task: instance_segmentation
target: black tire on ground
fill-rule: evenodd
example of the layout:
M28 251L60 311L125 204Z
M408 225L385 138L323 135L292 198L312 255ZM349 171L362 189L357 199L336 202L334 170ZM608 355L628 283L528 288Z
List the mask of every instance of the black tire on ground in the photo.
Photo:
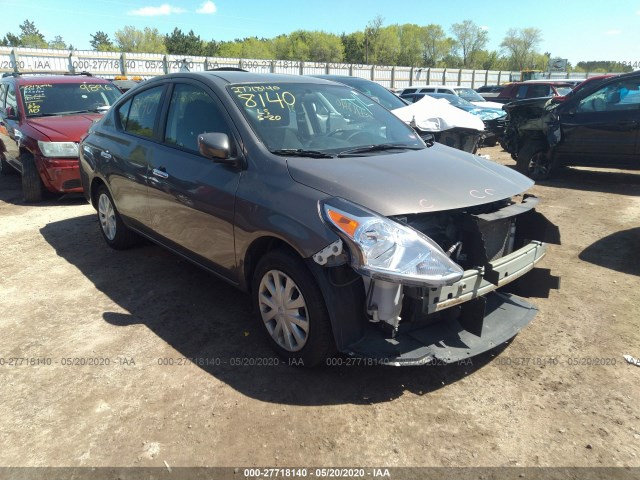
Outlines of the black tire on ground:
M140 238L137 234L124 224L121 217L116 208L112 198L106 186L101 185L96 193L96 202L98 218L101 232L107 244L112 248L118 250L122 250L130 248L134 246L138 243Z
M494 147L497 145L498 141L496 137L493 137L493 138L489 140L484 142L483 146L488 147Z
M26 202L35 203L43 200L45 193L45 188L37 168L34 157L31 154L23 153L20 158L22 166L22 185L23 195Z
M517 154L517 170L535 181L547 179L551 176L553 168L548 146L546 144L538 142L526 142Z
M17 174L17 171L6 161L4 153L0 153L0 174L5 175Z
M320 289L312 274L300 258L284 250L275 250L266 254L259 262L253 275L252 288L252 300L257 320L266 334L272 347L281 356L298 362L307 367L317 366L336 353L336 349L328 312Z

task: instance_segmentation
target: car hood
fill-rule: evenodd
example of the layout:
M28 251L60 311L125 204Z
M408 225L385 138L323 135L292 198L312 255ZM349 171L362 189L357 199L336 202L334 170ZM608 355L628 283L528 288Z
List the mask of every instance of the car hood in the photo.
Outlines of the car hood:
M512 169L464 152L435 143L432 147L423 150L376 154L360 157L317 159L298 157L286 158L290 174L295 181L330 195L346 199L386 216L448 210L474 206L504 199L528 190L534 184L531 180Z
M93 122L98 119L102 118L102 114L95 113L85 113L87 114L69 115L64 115L52 117L41 117L28 119L27 122L30 126L46 136L52 141L60 142L64 141L79 142L81 136L85 134Z
M473 101L471 103L481 108L494 109L496 109L501 110L503 105L502 103L487 101Z
M402 120L409 124L414 125L421 130L427 132L439 132L455 128L466 128L479 131L484 131L484 126L482 122L479 118L452 105L445 99L437 99L427 96L425 96L417 102L404 107L392 110L392 113Z

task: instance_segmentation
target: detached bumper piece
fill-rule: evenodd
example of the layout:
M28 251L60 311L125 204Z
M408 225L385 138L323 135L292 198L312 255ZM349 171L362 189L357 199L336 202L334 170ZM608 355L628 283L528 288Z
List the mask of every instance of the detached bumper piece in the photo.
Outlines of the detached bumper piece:
M358 357L373 358L378 362L396 366L407 365L421 365L434 362L451 363L465 360L496 347L512 338L536 316L537 310L535 306L514 295L494 291L499 287L515 280L531 270L546 254L546 244L538 241L532 241L527 245L512 253L488 263L484 268L465 271L462 279L452 285L428 290L422 299L423 319L415 322L401 322L397 333L392 339L380 329L370 326L362 338L347 348L347 353Z
M512 338L536 316L537 310L535 306L514 295L494 292L485 297L465 304L461 311L460 318L445 320L421 327L410 324L401 325L398 334L391 340L380 329L370 328L365 336L357 343L349 347L348 353L357 357L374 358L377 362L395 366L423 365L436 362L451 363L462 361L497 347Z

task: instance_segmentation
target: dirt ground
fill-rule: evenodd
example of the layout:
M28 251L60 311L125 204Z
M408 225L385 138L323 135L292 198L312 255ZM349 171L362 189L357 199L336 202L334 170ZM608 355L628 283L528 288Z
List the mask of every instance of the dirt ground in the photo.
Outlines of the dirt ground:
M507 346L474 359L472 364L408 368L327 366L313 371L289 366L275 357L251 315L247 296L153 244L122 253L109 249L101 238L94 210L79 197L66 197L35 205L23 204L19 176L0 177L0 434L5 440L0 451L0 466L232 466L329 466L640 466L640 368L625 363L623 354L640 357L640 173L610 170L567 169L553 179L536 185L532 191L543 200L538 209L560 228L562 245L552 247L542 266L561 278L561 289L534 300L540 315ZM505 165L515 164L496 146L480 152ZM235 365L247 359L272 365Z

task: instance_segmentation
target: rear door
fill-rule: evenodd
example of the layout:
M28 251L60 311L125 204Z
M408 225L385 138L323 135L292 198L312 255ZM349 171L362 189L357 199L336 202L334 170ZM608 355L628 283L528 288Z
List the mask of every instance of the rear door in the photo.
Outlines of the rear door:
M148 205L148 173L151 160L155 152L159 136L158 127L164 92L168 85L158 85L143 90L118 107L113 116L114 125L110 125L100 130L100 135L91 135L91 144L84 144L101 165L102 172L107 181L118 211L132 223L148 228L150 224Z
M196 81L181 80L173 85L164 123L163 136L151 159L149 178L149 204L152 229L179 250L186 250L205 260L207 265L228 278L235 265L235 256L233 227L235 198L241 172L238 168L217 163L199 153L197 141L198 135L205 132L218 132L227 134L234 141L230 120L222 104L214 94Z
M591 94L574 100L561 107L560 121L562 132L562 140L557 149L560 159L573 164L600 166L627 166L640 168L640 162L638 142L640 122L640 77L610 83Z

